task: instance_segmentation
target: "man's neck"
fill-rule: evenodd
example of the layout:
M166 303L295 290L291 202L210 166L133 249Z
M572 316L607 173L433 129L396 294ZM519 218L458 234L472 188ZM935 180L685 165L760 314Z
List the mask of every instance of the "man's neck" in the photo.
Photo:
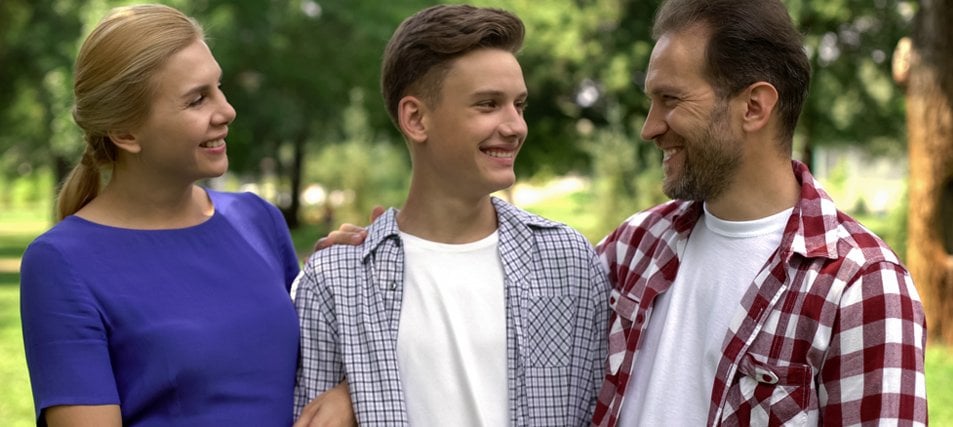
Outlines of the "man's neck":
M728 189L719 197L706 201L709 212L721 219L732 221L743 221L764 218L795 206L800 198L800 186L793 172L790 160L780 159L769 161L764 161L741 168Z

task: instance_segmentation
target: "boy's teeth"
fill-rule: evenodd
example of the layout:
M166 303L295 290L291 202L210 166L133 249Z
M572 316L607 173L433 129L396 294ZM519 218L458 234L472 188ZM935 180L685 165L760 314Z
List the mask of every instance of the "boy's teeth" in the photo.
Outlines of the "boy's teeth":
M513 152L509 151L488 150L484 152L491 157L504 158L512 158L513 156Z

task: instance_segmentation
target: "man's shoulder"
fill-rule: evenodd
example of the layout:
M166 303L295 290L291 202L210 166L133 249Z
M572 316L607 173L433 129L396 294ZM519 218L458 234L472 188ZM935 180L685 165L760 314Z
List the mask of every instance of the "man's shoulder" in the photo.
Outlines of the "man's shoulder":
M837 252L838 258L849 258L861 264L871 264L885 262L893 264L902 265L898 255L893 250L883 239L858 221L845 213L837 211Z
M666 229L672 229L681 216L689 211L692 207L692 203L684 200L671 200L669 201L635 213L630 216L623 221L612 234L614 235L631 233L631 231L653 229L651 230Z

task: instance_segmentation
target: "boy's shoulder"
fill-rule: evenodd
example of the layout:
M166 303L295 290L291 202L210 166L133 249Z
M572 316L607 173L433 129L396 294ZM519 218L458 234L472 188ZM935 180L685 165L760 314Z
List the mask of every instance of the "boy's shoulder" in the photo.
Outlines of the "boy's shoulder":
M529 230L537 242L549 242L560 245L591 247L590 243L580 232L565 224L526 211L498 198L492 198L497 213L500 226L500 239L504 240L513 238L520 239L526 237L521 235L520 230Z
M493 205L497 212L497 215L501 220L506 219L530 226L542 228L550 228L569 227L564 224L526 211L508 202L496 197L490 197Z

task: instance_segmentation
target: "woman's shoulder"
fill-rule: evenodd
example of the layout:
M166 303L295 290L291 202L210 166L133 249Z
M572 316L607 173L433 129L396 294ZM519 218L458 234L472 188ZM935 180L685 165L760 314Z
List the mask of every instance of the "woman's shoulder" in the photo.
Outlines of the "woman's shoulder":
M260 196L251 192L230 192L207 189L206 190L215 208L216 212L228 217L256 217L259 215L280 216L280 210L273 204L264 199Z
M115 233L111 233L111 227L103 226L81 218L72 214L60 221L34 239L30 246L46 246L59 247L65 250L78 249L86 246L92 241L101 241L104 239L109 239Z

